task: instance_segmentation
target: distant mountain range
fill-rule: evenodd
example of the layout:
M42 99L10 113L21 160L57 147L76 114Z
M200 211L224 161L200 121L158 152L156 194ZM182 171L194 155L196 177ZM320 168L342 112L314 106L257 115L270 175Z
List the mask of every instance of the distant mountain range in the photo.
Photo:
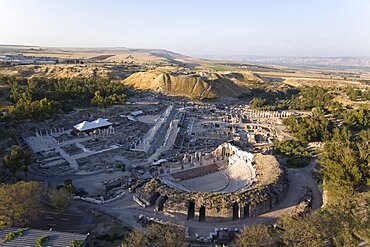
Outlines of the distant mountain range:
M140 49L121 47L105 47L89 48L67 47L45 47L35 46L13 45L0 45L0 54L13 54L22 53L28 55L41 55L55 57L60 57L63 53L67 58L71 53L73 58L93 58L95 56L102 60L109 61L124 61L149 62L155 62L162 61L185 66L194 66L198 63L207 62L205 59L218 60L232 62L240 62L260 65L279 66L294 68L330 69L343 70L370 71L370 57L311 57L303 56L299 57L283 56L261 56L243 55L221 56L204 56L204 59L200 59L191 57L170 51L159 49ZM102 58L101 54L107 54L112 55Z
M240 55L233 55L235 56L230 56L214 57L210 56L209 59L216 59L225 61L236 61L245 62L264 65L270 65L291 67L302 68L342 69L346 69L361 70L370 71L370 57L300 57L278 56L262 56Z
M94 48L66 47L48 47L36 46L14 45L0 45L0 55L17 55L22 54L26 56L40 56L64 59L81 59L99 61L104 61L108 62L113 61L120 62L124 61L125 62L146 63L157 64L165 63L170 64L176 64L186 66L194 66L191 61L183 61L186 60L191 60L192 58L181 54L161 49L141 49L121 47L98 47Z

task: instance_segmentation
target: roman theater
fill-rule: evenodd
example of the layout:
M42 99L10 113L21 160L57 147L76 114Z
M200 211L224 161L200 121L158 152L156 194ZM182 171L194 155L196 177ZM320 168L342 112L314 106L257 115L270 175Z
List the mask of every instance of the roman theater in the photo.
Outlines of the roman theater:
M238 147L226 142L220 145L210 152L195 152L191 154L186 154L174 161L162 163L160 167L152 167L151 172L153 178L134 190L134 200L144 207L154 206L155 210L164 213L175 213L188 220L206 221L227 221L253 217L271 210L283 198L288 186L287 176L274 156L243 151Z

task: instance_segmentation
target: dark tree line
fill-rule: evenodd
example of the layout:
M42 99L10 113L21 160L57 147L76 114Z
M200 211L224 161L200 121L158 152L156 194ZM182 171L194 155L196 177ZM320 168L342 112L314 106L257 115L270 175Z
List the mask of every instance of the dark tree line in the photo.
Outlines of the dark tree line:
M93 78L94 79L80 78L32 78L28 79L15 77L0 76L0 85L8 86L10 89L9 99L15 104L9 107L5 113L5 119L21 120L26 119L41 120L51 116L60 110L64 111L68 111L72 110L74 106L82 107L86 106L95 105L102 107L107 107L113 104L120 104L125 103L126 99L125 88L119 81L111 81L107 79Z
M370 89L364 90L356 89L352 87L348 87L347 89L346 87L345 93L347 96L351 101L366 100L370 100Z
M274 142L274 154L276 155L280 155L285 158L286 162L289 167L303 167L309 164L311 157L311 156L310 152L306 150L304 146L301 142L293 140L289 140L285 141L278 141Z
M300 142L304 143L322 141L329 140L331 136L334 127L333 123L329 120L325 118L324 112L320 110L316 110L318 111L313 111L312 115L305 117L290 117L282 121L289 129L295 138L296 137Z
M332 197L340 200L350 197L370 183L370 130L364 130L355 135L347 129L335 129L331 140L325 144L324 149L320 163L323 169L325 187L332 195Z
M334 96L331 92L326 89L316 86L312 87L308 87L297 89L291 89L291 88L280 91L264 91L261 89L251 91L254 97L249 104L254 108L264 110L285 110L289 109L300 110L309 110L320 107L323 108L329 108L336 107L337 103L332 101Z

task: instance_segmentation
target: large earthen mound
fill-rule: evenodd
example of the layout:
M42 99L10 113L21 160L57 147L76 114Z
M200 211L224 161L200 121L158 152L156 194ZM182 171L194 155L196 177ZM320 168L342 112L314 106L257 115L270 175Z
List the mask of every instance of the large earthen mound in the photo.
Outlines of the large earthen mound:
M222 97L237 97L241 95L249 93L248 85L256 79L251 74L245 75L238 73L227 73L223 74L215 73L208 73L202 76L197 74L183 74L159 71L160 70L150 70L152 71L134 73L123 81L125 84L139 90L148 90L174 96L183 96L191 98L202 99Z

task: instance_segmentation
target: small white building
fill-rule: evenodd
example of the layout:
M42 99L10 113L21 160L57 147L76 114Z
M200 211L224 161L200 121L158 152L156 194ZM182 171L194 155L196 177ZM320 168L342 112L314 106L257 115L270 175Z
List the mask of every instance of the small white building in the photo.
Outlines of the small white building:
M73 126L75 132L78 133L84 132L87 133L93 132L98 129L102 129L110 127L113 124L107 120L109 119L107 119L99 118L91 122L87 121L84 121L80 123Z

